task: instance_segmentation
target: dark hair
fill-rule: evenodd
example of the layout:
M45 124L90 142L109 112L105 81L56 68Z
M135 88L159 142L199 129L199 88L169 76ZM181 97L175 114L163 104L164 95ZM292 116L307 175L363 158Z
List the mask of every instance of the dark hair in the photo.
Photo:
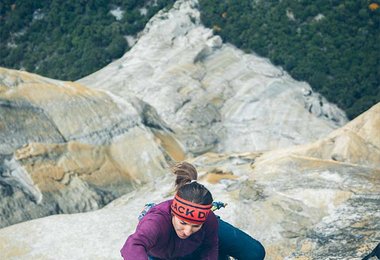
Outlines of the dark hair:
M197 171L193 165L187 162L180 162L172 167L172 172L176 175L175 186L178 196L186 200L199 204L204 205L208 205L213 202L213 198L211 193L206 187L201 184L197 182L190 182L193 180L197 180L198 175Z

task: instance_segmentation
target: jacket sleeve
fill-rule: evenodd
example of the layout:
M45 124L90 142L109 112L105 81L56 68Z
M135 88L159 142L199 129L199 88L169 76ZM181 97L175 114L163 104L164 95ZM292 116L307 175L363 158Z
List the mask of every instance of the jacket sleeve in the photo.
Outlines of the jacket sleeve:
M146 216L143 220L140 221L136 229L135 233L129 236L126 241L120 252L124 260L148 260L148 253L152 247L156 245L161 233L159 222L151 218Z
M210 221L207 226L206 235L204 241L202 245L202 250L200 255L202 260L217 260L218 258L218 222L213 212L211 212L209 216L210 220Z

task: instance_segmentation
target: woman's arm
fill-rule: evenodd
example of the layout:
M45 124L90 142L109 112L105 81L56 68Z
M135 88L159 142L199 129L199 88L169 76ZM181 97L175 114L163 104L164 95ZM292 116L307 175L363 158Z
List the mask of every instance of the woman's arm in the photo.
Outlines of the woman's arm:
M158 222L146 216L138 225L136 229L135 233L129 236L121 250L121 254L124 260L144 260L148 259L148 251L156 245L159 237L160 237L160 227Z

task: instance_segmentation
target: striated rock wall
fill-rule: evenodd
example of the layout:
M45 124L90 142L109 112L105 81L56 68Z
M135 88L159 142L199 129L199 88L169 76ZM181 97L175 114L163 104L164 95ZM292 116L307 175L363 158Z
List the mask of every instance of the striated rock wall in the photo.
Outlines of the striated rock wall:
M327 137L310 144L272 151L262 154L208 154L195 158L194 163L205 172L204 180L216 179L215 174L219 175L220 183L226 188L221 192L219 187L213 190L216 199L227 191L229 197L225 199L233 205L231 211L223 211L222 216L232 221L263 242L266 248L268 259L360 259L371 251L378 242L380 231L380 214L378 205L380 205L380 147L378 143L380 136L379 128L380 118L380 103L343 127L333 132ZM231 179L231 175L240 177Z
M267 164L265 157L274 158L279 158L290 153L296 156L304 156L325 160L340 162L360 166L378 168L380 167L380 102L371 108L366 112L359 116L354 120L348 123L344 126L332 132L324 138L322 138L316 142L295 147L291 147L286 149L280 149L269 152L261 159Z
M182 147L151 106L133 97L126 101L107 93L87 88L77 83L57 81L28 73L0 68L0 209L2 213L0 217L0 227L39 217L60 213L70 213L87 211L100 208L119 196L134 189L138 186L162 176L169 160L182 160L184 155Z
M177 135L187 152L197 155L207 151L230 152L246 152L268 150L314 141L347 122L344 112L313 91L307 83L294 81L282 68L273 66L270 61L253 54L247 54L231 45L225 44L219 36L214 36L211 30L201 25L196 1L190 1L177 1L173 8L167 12L162 11L153 17L132 49L121 58L102 69L78 81L87 86L108 90L118 96L125 97L131 93L153 106L161 117Z
M260 241L265 246L268 260L286 259L290 260L339 259L360 260L377 245L380 234L380 213L378 209L380 202L380 166L369 158L365 159L360 153L351 153L350 162L336 160L317 154L309 154L308 146L324 151L324 142L317 141L311 144L282 150L278 152L225 154L209 153L188 160L197 166L201 183L205 184L211 191L215 200L228 203L227 207L216 211L222 218L239 227ZM120 259L119 251L129 234L134 232L137 222L137 217L145 203L162 201L173 197L174 176L167 175L119 198L100 210L78 214L52 216L11 226L0 230L0 258L55 258L58 254L61 258L80 259ZM372 148L380 137L378 131L368 131L380 122L378 114L379 104L331 135L338 137L348 129L367 129L366 138L360 139L360 147ZM337 146L334 151L340 154L346 151L345 147ZM348 139L358 139L348 135ZM360 160L360 164L351 162ZM352 145L347 148L352 151Z

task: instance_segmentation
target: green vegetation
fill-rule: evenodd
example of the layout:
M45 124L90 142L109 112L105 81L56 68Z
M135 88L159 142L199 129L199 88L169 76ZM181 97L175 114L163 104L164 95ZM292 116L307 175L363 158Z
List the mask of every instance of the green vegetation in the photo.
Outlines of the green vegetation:
M223 40L231 43L247 52L254 52L262 56L267 57L276 65L280 65L296 79L306 81L317 91L346 111L348 117L352 119L373 105L380 101L380 8L372 8L377 4L370 5L374 1L362 0L323 0L319 1L309 0L275 0L224 0L216 1L200 0L201 18L206 26L214 29L215 33L220 34Z
M121 57L129 48L125 35L134 36L143 29L148 20L159 10L172 4L174 0L141 1L135 0L46 0L33 1L25 0L1 0L0 5L0 66L17 69L22 69L52 78L64 80L76 80L105 66L113 60ZM124 12L121 19L117 19L110 11L118 8Z

